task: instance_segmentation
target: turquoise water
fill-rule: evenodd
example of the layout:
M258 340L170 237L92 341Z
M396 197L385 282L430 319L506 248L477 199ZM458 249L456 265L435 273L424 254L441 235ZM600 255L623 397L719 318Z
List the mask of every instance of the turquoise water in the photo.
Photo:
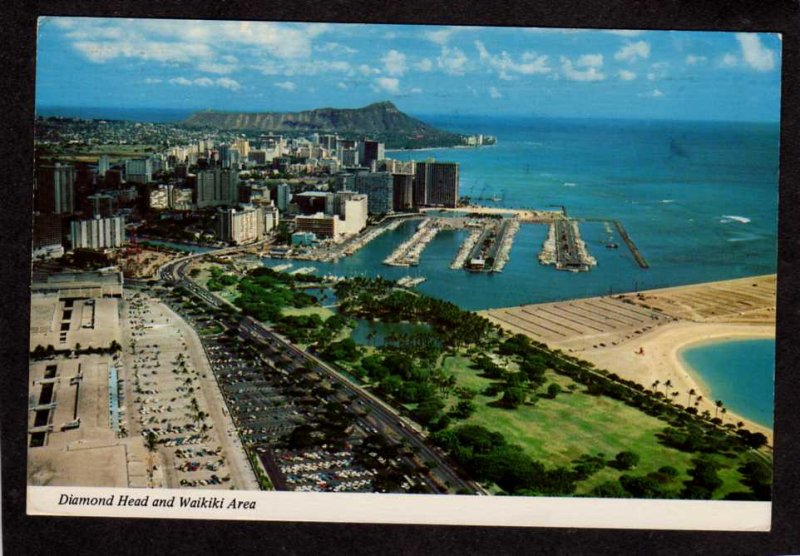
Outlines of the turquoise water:
M680 352L680 356L697 374L710 389L708 396L714 400L720 400L732 411L748 419L771 428L773 424L774 390L774 361L775 339L754 340L717 342L688 348Z
M514 208L565 206L572 217L619 219L651 267L641 270L615 230L607 231L601 222L582 223L581 232L599 266L587 273L560 272L540 265L536 257L548 230L544 225L523 224L512 249L510 260L501 274L469 273L448 268L465 233L443 232L425 250L418 268L407 269L384 266L382 261L394 247L413 233L417 223L409 222L375 240L352 257L333 263L305 263L327 273L398 278L409 274L428 278L418 287L421 291L473 310L678 285L772 273L776 271L779 124L566 120L430 117L425 121L455 131L496 135L499 144L485 148L390 152L391 158L424 160L429 157L460 163L460 195L488 198L499 194L503 201L482 200L477 203ZM609 240L621 245L617 250L605 249Z

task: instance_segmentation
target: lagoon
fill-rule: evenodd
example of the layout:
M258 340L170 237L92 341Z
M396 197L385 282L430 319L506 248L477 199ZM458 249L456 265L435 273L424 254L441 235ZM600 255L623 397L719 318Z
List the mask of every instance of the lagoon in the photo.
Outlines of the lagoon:
M731 340L702 344L682 350L679 355L685 364L693 370L707 389L706 394L713 400L721 400L729 409L745 418L772 429L773 424L774 384L774 361L775 339L753 339L751 340Z

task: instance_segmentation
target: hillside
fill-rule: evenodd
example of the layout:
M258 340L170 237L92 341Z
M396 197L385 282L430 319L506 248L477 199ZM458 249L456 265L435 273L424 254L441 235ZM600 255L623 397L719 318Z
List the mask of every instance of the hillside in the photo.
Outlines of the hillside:
M462 143L462 135L435 128L402 112L391 102L385 101L354 109L323 108L298 112L268 112L260 113L226 112L207 110L194 113L181 123L186 127L249 131L274 132L291 135L313 133L337 133L346 138L361 138L365 136L385 142L387 148L415 148L458 145Z

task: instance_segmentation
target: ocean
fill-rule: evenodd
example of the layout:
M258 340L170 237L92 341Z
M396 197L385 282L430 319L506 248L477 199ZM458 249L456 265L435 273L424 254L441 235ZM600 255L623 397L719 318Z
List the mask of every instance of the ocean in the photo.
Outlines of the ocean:
M561 272L538 264L537 255L547 234L546 225L523 224L510 253L510 260L501 274L475 274L447 268L457 251L464 232L441 232L423 253L419 267L408 269L388 267L381 262L395 246L414 232L413 221L379 237L354 256L335 263L307 263L323 273L380 275L392 279L409 274L428 278L418 289L472 310L617 293L773 273L777 267L778 124L754 123L527 119L430 116L425 121L450 130L493 135L499 140L496 146L415 151L393 151L386 156L403 160L432 158L460 163L460 194L470 196L476 203L513 208L551 208L564 206L569 215L584 219L619 219L651 267L641 270L615 230L598 221L581 223L581 233L599 266L586 273ZM609 242L619 243L619 249L605 248Z
M716 342L688 348L681 351L680 356L687 365L691 367L707 388L707 397L713 400L722 400L726 407L745 418L770 428L773 428L774 380L774 369L775 339L759 339Z

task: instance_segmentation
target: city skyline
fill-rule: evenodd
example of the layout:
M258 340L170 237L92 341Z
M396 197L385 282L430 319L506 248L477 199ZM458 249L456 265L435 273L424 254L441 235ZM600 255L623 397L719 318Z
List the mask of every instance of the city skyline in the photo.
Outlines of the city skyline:
M292 111L324 107L356 107L388 99L411 114L487 114L556 117L779 121L781 42L778 34L668 31L635 31L467 27L402 25L152 20L59 17L39 19L36 108L51 106L204 110Z

